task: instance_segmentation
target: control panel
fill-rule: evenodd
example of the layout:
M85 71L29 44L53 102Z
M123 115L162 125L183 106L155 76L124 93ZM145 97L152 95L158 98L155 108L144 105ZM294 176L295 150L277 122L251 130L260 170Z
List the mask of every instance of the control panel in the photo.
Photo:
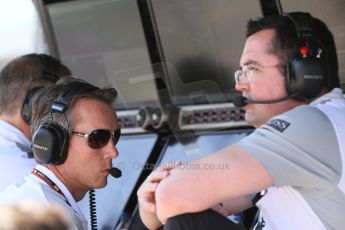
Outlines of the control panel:
M178 125L178 129L183 130L203 130L238 127L246 127L251 126L244 120L245 110L236 107L231 103L220 103L218 104L184 106L173 108L167 108L163 109L150 107L123 111L117 111L119 125L123 134L143 133L158 130L166 124L169 128L171 122Z
M179 117L178 123L181 130L194 129L192 130L201 129L225 128L236 127L250 126L244 119L245 112L243 109L235 107L232 103L219 103L221 104L201 105L185 106L180 108Z
M126 134L143 133L148 131L143 127L142 123L141 119L142 120L139 109L133 109L135 110L117 111L117 115L119 127L121 127L121 132L122 134Z

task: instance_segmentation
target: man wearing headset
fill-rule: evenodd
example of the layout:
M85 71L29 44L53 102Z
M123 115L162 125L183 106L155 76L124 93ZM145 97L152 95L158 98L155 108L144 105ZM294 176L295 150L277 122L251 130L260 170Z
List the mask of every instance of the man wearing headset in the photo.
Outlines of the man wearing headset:
M0 203L15 203L25 201L42 202L47 204L56 203L63 207L73 218L75 226L79 229L87 229L86 220L77 204L89 190L104 187L107 183L107 177L112 171L112 159L118 156L118 152L115 146L120 136L120 130L118 126L116 114L112 106L117 94L115 88L107 88L101 89L81 80L74 78L63 78L54 85L41 89L33 99L33 115L32 120L33 146L34 156L39 163L32 171L30 175L25 177L23 181L9 186L0 193Z
M324 23L308 14L299 12L286 15L277 15L249 21L247 28L247 37L240 63L240 69L235 73L236 89L242 92L243 97L236 99L234 103L245 108L245 120L257 128L253 133L235 144L208 156L188 163L182 167L177 166L170 170L157 170L151 173L139 189L138 196L141 218L147 227L154 230L164 224L164 229L244 229L230 221L219 213L226 215L240 211L255 205L259 208L261 214L255 229L343 229L345 225L345 161L345 100L339 85L337 56L333 36ZM205 170L190 166L212 164L216 167L225 163L231 166L226 169ZM252 203L251 197L261 191L263 196ZM212 207L220 213L212 211Z
M0 191L6 186L26 176L35 165L35 161L32 156L31 143L30 121L31 117L31 99L39 87L46 86L53 84L62 77L71 75L71 71L57 59L51 56L44 54L37 54L33 53L18 57L7 64L2 70L0 74L0 168Z

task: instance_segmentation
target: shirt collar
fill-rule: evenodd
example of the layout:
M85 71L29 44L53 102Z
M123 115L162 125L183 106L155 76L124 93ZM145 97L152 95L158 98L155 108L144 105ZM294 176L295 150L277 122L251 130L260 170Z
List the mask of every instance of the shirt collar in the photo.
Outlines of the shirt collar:
M71 206L74 211L82 218L83 218L86 223L86 220L77 203L68 189L55 175L55 174L46 167L42 165L36 165L36 167L35 168L40 171L45 175L52 181L57 185L64 195L68 202Z

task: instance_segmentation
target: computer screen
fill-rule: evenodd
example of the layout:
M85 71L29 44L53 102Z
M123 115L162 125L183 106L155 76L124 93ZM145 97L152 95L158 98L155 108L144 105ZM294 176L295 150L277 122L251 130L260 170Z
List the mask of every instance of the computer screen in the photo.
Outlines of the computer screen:
M136 0L79 0L77 1L67 1L56 3L46 5L60 58L73 71L74 75L87 80L100 87L109 86L115 87L118 91L119 96L115 107L120 108L131 108L141 106L146 103L151 104L155 104L158 100L155 88L154 77L138 6Z
M234 79L233 74L235 70L239 68L240 59L245 40L245 30L248 19L263 16L260 8L259 1L243 0L234 0L230 1L218 0L171 0L167 1L157 0L152 0L151 3L158 36L167 70L168 79L166 80L173 103L178 104L198 104L231 101L237 94L234 88Z

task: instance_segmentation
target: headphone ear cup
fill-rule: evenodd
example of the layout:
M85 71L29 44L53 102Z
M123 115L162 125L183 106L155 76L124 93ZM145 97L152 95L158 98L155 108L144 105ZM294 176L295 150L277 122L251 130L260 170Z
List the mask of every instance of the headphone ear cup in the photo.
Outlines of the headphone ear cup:
M32 110L32 101L33 97L38 90L42 88L42 86L40 86L38 87L32 88L32 89L28 91L24 100L21 110L21 114L23 119L26 123L30 125L31 124Z
M326 73L327 75L326 69L325 62L322 58L318 58L313 56L302 57L301 55L295 55L289 62L287 66L286 88L289 95L297 95L295 99L303 101L309 99L311 99L319 95L323 88L324 83L327 78Z
M325 86L328 84L329 74L327 62L327 51L317 38L314 37L314 30L315 25L311 16L309 13L293 12L294 13L284 14L294 25L299 43L298 51L296 51L296 54L289 59L287 66L286 89L289 95L294 97L294 99L304 101L314 98L320 94Z
M69 137L68 132L62 127L56 123L52 122L50 123L41 125L36 131L33 136L32 145L35 158L40 162L46 164L61 164L65 161L67 157Z

